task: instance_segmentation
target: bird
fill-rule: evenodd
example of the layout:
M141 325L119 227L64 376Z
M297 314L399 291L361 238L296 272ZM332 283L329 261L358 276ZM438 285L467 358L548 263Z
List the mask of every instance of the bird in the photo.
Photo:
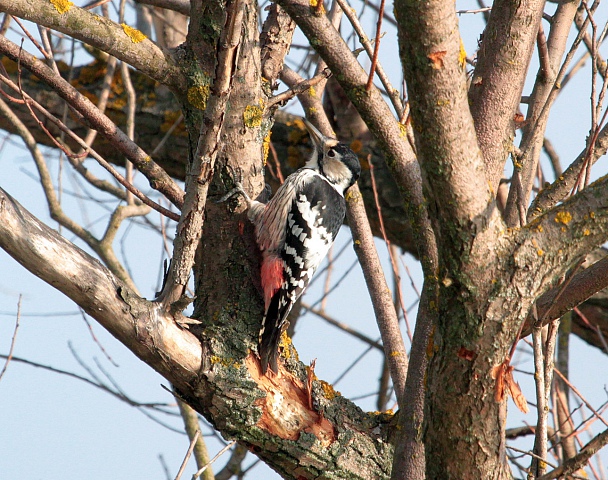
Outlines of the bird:
M254 226L256 242L262 254L261 279L265 309L258 340L258 351L262 372L266 376L269 367L274 373L278 373L279 342L282 332L288 325L287 317L298 298L304 293L313 275L333 244L346 213L345 193L359 178L361 167L357 155L345 144L324 135L308 121L303 120L314 145L313 153L305 166L288 176L272 198L266 203L252 200L244 190L240 181L235 181L235 188L218 201L222 202L237 194L242 195L247 205L247 216Z

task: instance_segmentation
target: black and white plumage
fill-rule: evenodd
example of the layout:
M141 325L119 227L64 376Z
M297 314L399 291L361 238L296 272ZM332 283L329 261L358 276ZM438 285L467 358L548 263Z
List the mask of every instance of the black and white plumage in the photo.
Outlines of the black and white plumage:
M239 184L235 193L241 193L245 198L249 207L248 217L255 226L256 240L262 254L261 279L265 303L265 312L259 336L259 350L262 370L265 374L269 366L276 373L278 369L277 361L280 336L287 323L286 319L294 304L307 287L315 271L328 252L343 222L346 210L344 192L358 180L361 169L358 158L350 148L334 139L324 136L311 123L305 122L316 149L306 165L288 177L270 201L265 204L249 199Z

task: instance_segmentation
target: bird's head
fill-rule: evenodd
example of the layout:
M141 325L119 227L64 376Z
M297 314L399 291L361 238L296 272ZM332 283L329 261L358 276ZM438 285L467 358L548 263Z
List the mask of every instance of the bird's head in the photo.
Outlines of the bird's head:
M315 150L311 158L307 164L307 167L315 169L331 183L340 189L342 193L357 181L361 172L361 168L359 160L356 154L346 145L333 138L325 136L307 120L304 120L306 126L315 146Z

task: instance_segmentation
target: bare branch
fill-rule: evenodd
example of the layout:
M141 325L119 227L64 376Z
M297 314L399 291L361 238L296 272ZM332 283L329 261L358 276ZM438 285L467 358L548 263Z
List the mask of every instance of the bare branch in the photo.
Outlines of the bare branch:
M514 136L514 117L518 107L544 6L544 0L532 0L522 3L521 8L513 9L509 1L500 1L494 2L478 55L470 91L471 103L471 111L474 121L480 148L485 160L487 177L494 191L497 191L507 157L510 139Z
M65 80L55 74L52 70L30 54L21 49L4 37L0 37L0 50L15 62L19 62L48 84L52 88L74 108L97 130L112 141L115 147L134 163L137 168L148 178L152 187L164 194L173 204L180 208L183 202L183 192L161 167L157 165L149 156L134 143L105 115L100 112L97 107Z
M185 91L185 80L178 67L174 65L156 45L136 30L126 25L119 25L107 18L93 14L70 3L65 3L67 9L64 10L45 0L25 0L16 2L12 0L0 0L0 11L6 12L10 14L53 29L69 35L126 62L157 81L174 89ZM81 27L87 24L87 28Z
M17 332L18 332L21 313L21 305L22 295L20 294L18 299L16 316L15 321L15 326L12 337L8 354L6 357L6 361L0 373L0 381L5 373L13 357L14 348L16 343Z
M194 261L195 252L202 234L203 217L209 185L213 175L216 158L221 147L220 136L223 128L227 102L230 96L233 74L236 68L236 61L241 35L244 5L243 0L237 0L228 13L220 42L217 67L214 81L199 136L197 150L186 181L186 195L183 209L177 229L178 233L174 241L174 254L165 285L158 299L166 310L182 296L186 287Z
M295 96L299 96L303 93L309 90L320 82L330 77L331 73L329 69L325 69L319 74L308 80L303 80L297 83L290 89L274 96L269 99L266 105L267 108L272 107L277 104L282 105Z
M188 461L201 434L200 429L197 429L192 439L191 438L190 444L184 459L176 476L174 480L180 480L181 476L187 465Z
M549 113L554 102L560 92L560 83L563 79L576 50L582 39L582 32L578 35L560 68L560 63L567 44L568 34L571 28L578 4L577 2L560 2L553 18L552 26L547 43L549 57L552 70L555 74L555 78L548 78L541 76L535 85L528 104L526 125L524 129L520 146L523 154L519 162L522 164L521 181L524 194L524 203L527 204L531 193L545 134ZM512 190L509 194L509 199L505 216L509 225L516 225L517 210L512 200L517 194Z
M538 314L544 325L553 320L560 317L582 303L596 293L608 287L608 257L600 260L573 277L566 289L560 294L561 285L558 285L541 296L537 302ZM532 326L532 320L529 316L522 330L522 338L530 334Z
M608 151L608 126L604 126L597 135L593 149L593 155L588 157L588 148L585 148L562 174L556 178L555 182L549 186L540 191L532 203L528 211L528 221L532 220L545 211L565 199L575 187L582 170L586 164L590 167L593 164Z
M158 307L134 295L101 264L66 240L34 217L3 190L0 188L0 246L27 269L43 280L52 285L74 301L143 360L178 386L193 380L200 369L202 355L200 341L193 335L179 328L172 319L160 316ZM57 253L61 251L61 261L57 261ZM166 358L173 358L168 364Z
M199 419L196 411L177 396L175 396L184 423L185 429L192 443L195 458L197 466L200 469L209 462L209 457L205 441L200 432ZM203 480L214 480L213 470L207 469L203 478Z
M405 381L407 374L408 360L396 313L389 290L379 260L358 186L354 185L347 194L347 214L354 241L355 249L360 262L372 301L376 318L382 338L386 356L397 398L401 405L405 386Z
M477 143L477 138L469 108L465 62L461 50L461 41L458 29L458 20L453 5L440 2L432 5L399 1L394 5L400 27L400 55L407 82L413 125L425 125L425 129L415 130L418 148L417 152L429 186L427 193L430 201L434 201L442 218L451 218L451 222L438 222L437 226L450 249L460 250L468 236L458 229L454 229L454 223L467 229L474 219L488 216L487 208L493 199L486 177L484 162Z
M293 34L295 27L295 23L278 4L272 3L267 18L264 23L260 38L261 45L262 75L270 84L270 90L276 88L276 82L280 75L284 64L284 58L290 48Z
M538 478L537 480L549 480L564 477L573 472L575 472L587 464L590 458L598 452L602 448L608 444L608 429L600 433L584 446L576 456L566 461L561 465L550 472Z
M153 6L169 10L175 11L184 15L190 15L191 2L188 0L137 0L137 3Z
M233 441L228 444L209 461L206 465L201 468L193 475L192 480L196 480L198 478L204 473L205 473L208 468L221 456L233 446L236 444L236 441Z

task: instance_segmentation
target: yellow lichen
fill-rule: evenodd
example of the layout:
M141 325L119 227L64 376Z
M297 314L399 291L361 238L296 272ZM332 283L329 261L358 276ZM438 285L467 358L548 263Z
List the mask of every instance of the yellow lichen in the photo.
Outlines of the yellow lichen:
M269 153L270 149L270 142L271 132L269 131L263 141L263 162L264 166L266 166Z
M67 0L49 0L58 12L59 14L63 14L68 12L74 4L71 1Z
M589 229L585 229L583 233L584 236L588 236L590 235L590 231Z
M310 86L308 92L311 97L315 97L316 95L316 88L315 90L314 86Z
M323 15L327 12L325 11L323 0L309 0L311 9L313 9L316 15Z
M283 358L288 359L292 357L292 355L295 360L299 360L297 352L293 346L291 338L288 335L286 330L284 330L281 335L279 345L281 349Z
M437 106L443 106L451 104L449 99L438 99L436 103Z
M243 114L244 122L247 127L252 128L258 127L262 124L264 109L264 105L263 100L260 99L259 106L252 105L248 105L245 109Z
M399 123L400 132L400 136L403 138L407 138L407 128L405 124Z
M460 40L460 47L458 59L460 67L464 68L466 64L466 55L467 57L466 51L461 38Z
M210 89L208 85L197 85L199 86L194 86L188 89L187 97L190 104L196 108L200 110L204 111L206 107L207 101L209 97Z
M590 216L591 219L594 219L595 218L595 214L594 212L590 212L589 216Z
M390 353L390 357L397 357L401 355L401 353L397 351L391 351Z
M314 107L309 107L308 109L308 113L312 116L317 113L317 109Z
M211 355L213 356L210 356L210 362L213 364L217 364L221 365L225 367L229 367L238 368L240 365L232 359L227 358L223 358L215 355Z
M324 396L329 400L333 400L337 395L341 395L340 392L335 391L332 385L320 379L319 383L320 383L324 393Z
M354 193L353 190L349 190L346 194L345 196L345 200L348 202L355 202L359 201L359 200L361 196L362 195Z
M544 251L543 250L539 248L538 250L537 248L537 254L538 256L542 256L544 255Z
M126 35L130 38L133 43L139 43L146 39L148 37L140 31L124 23L121 24L121 25Z
M565 211L561 211L556 214L555 221L557 223L561 223L565 225L566 225L572 221L572 216L569 212Z

